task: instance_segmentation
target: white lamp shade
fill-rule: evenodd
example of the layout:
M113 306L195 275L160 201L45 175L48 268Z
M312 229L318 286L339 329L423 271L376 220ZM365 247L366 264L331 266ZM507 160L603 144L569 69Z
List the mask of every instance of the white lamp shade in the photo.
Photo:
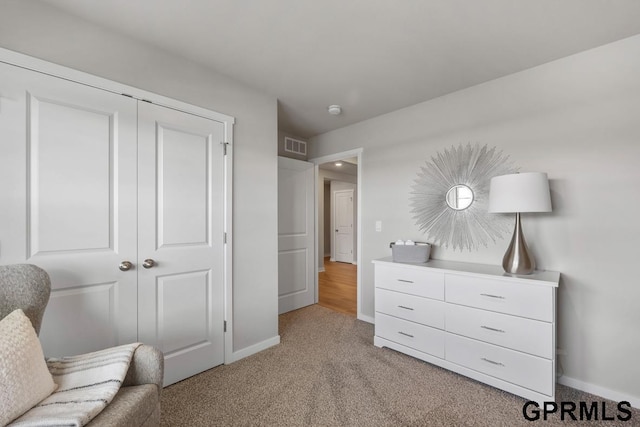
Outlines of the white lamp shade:
M549 212L552 210L548 180L546 173L533 172L521 173L498 176L491 179L490 185L489 206L489 212L496 213L533 212Z

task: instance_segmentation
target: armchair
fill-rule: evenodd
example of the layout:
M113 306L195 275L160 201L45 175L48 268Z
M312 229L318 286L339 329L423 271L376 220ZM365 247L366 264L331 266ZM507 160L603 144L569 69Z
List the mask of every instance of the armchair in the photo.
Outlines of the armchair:
M88 425L92 427L105 426L158 426L160 422L160 400L163 383L164 358L162 353L154 347L142 344L136 349L122 386L110 404L99 413ZM31 321L36 332L39 333L43 315L50 296L50 280L48 274L38 266L27 264L15 264L17 265L0 266L0 320L16 309L21 309Z

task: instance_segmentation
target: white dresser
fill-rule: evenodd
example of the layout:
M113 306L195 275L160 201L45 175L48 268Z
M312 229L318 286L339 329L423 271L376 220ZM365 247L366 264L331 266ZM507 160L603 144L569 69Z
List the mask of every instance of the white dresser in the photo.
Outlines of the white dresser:
M556 292L560 276L558 272L544 271L525 276L509 276L498 266L436 260L421 264L407 264L394 262L389 258L372 261L375 265L375 333L374 344L379 347L388 347L531 400L539 402L555 400L556 314Z

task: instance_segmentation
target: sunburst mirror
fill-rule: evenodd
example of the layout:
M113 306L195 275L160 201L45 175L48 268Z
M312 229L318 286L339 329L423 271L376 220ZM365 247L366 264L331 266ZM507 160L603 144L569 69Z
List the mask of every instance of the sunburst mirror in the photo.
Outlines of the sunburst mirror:
M505 216L488 214L489 184L491 177L517 172L506 155L495 148L468 144L462 144L439 152L422 166L412 187L411 200L412 213L416 223L434 244L457 249L477 250L480 245L486 247L489 241L495 241L510 231L511 222Z

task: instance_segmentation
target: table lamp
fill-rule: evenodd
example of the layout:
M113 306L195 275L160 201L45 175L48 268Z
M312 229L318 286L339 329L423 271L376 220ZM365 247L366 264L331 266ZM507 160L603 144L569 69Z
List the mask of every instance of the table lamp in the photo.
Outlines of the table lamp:
M530 274L536 269L535 261L526 244L521 226L520 213L533 212L548 212L552 210L547 173L531 172L527 173L520 173L498 176L490 179L489 212L494 213L516 213L516 219L514 233L511 242L504 256L502 265L506 273L515 274Z

